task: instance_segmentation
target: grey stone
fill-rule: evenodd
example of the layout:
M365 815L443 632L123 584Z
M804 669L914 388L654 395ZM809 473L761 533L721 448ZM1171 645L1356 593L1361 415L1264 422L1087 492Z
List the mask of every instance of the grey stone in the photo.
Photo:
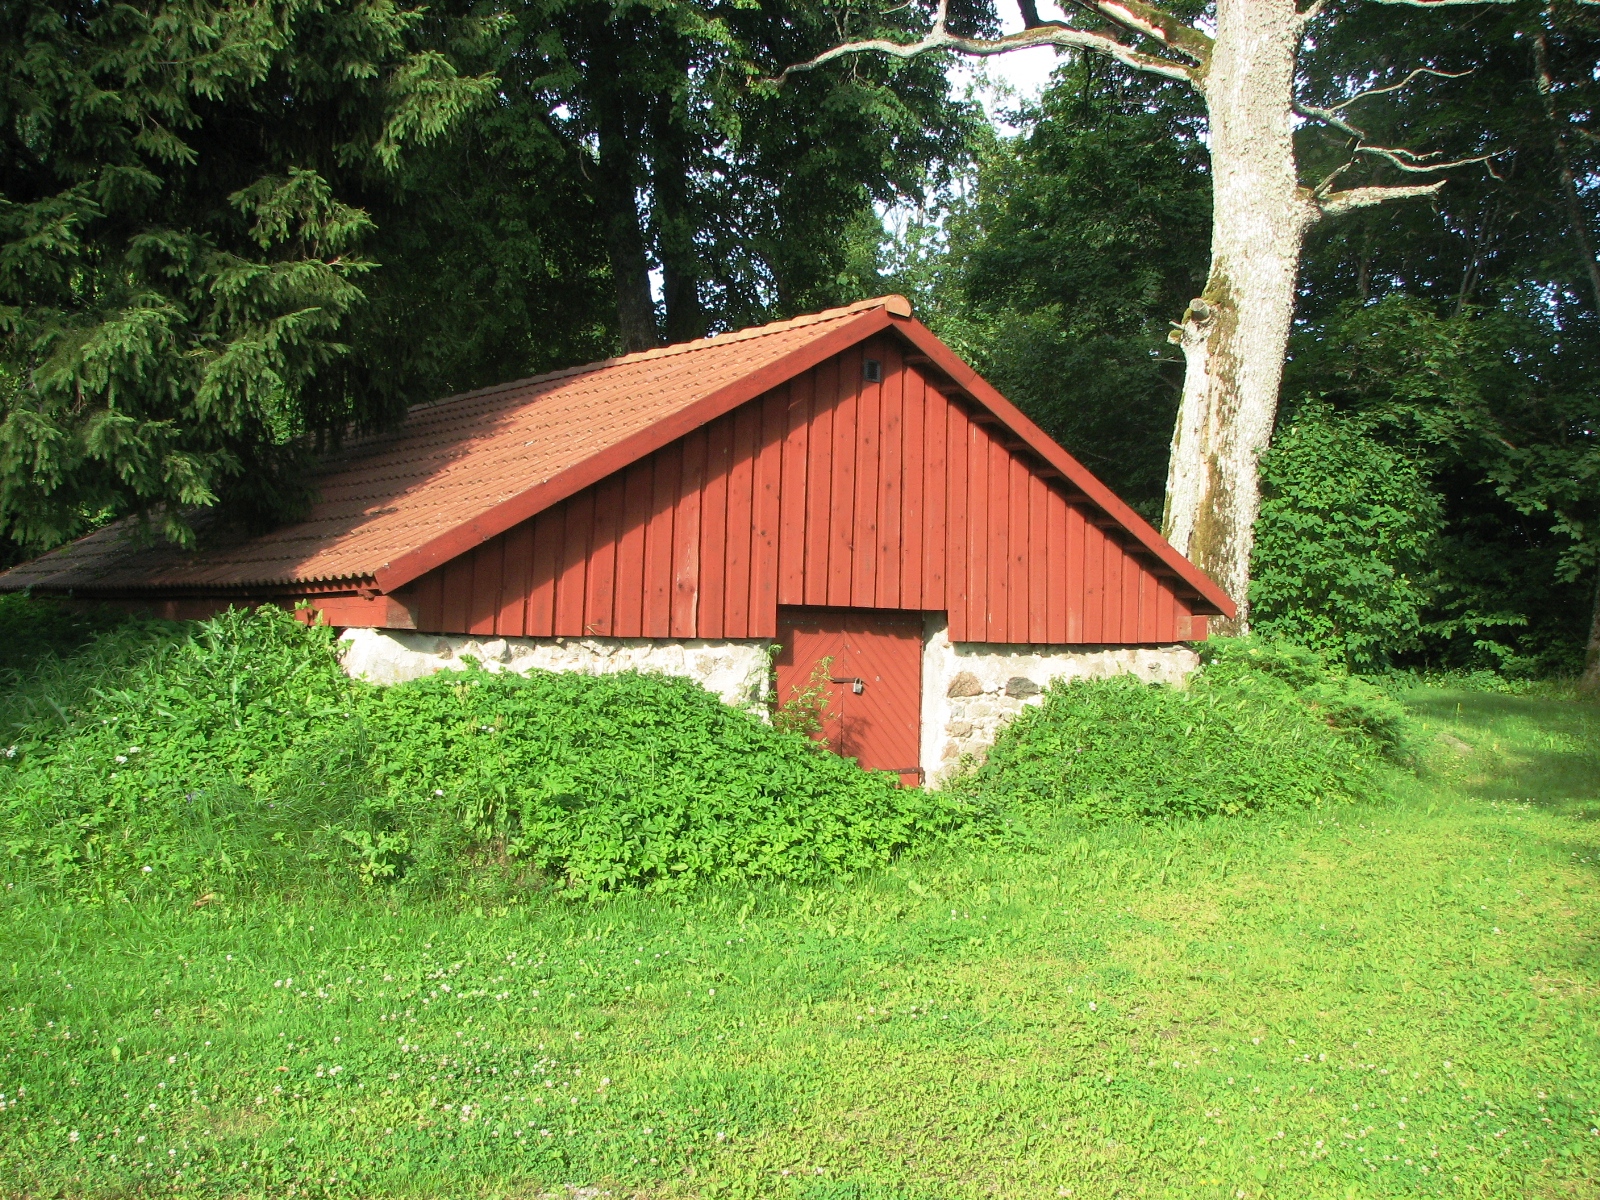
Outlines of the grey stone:
M496 638L484 643L482 649L484 659L504 663L510 659L510 647L505 639Z
M977 677L970 672L962 671L957 674L951 679L947 691L947 697L967 697L981 695L984 689Z
M1025 676L1015 676L1008 680L1005 689L1006 695L1015 698L1022 698L1038 694L1042 690L1038 684Z

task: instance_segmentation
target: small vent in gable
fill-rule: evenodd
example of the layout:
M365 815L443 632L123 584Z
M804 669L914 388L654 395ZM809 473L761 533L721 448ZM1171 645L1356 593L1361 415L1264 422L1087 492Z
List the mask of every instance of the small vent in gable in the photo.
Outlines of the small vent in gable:
M863 379L868 382L882 382L882 365L880 360L868 358L863 361Z

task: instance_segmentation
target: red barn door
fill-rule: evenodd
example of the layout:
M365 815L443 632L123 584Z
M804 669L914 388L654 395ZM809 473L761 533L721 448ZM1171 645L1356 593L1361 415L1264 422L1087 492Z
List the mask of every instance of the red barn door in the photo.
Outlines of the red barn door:
M834 752L856 759L864 769L897 771L908 785L919 780L920 747L922 614L911 612L861 609L779 608L778 637L782 647L776 666L779 704L806 689L820 661L831 658L825 677L828 701L821 734Z

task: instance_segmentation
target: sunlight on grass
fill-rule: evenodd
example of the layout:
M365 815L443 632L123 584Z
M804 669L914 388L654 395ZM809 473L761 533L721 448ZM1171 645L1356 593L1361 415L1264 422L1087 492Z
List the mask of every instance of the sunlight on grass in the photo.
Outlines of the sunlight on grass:
M633 895L592 906L349 908L308 896L278 906L64 910L10 894L0 935L0 1195L534 1196L581 1184L623 1195L843 1198L991 1196L1592 1196L1600 1192L1600 960L1596 959L1600 709L1556 700L1419 691L1407 700L1428 727L1429 769L1392 804L1173 826L1052 830L1039 853L952 853L825 888L725 892L681 904Z

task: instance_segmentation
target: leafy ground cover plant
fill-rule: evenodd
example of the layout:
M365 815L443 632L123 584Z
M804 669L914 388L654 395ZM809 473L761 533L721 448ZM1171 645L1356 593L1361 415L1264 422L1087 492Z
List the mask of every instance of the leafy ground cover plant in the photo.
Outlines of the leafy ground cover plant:
M1025 709L1000 737L985 763L955 789L1086 820L1171 820L1324 805L1378 794L1380 754L1403 755L1405 718L1400 706L1374 687L1330 669L1313 653L1288 646L1226 640L1206 645L1204 666L1184 688L1146 684L1134 678L1061 681L1051 687L1041 705Z
M280 610L266 609L187 626L131 625L112 631L72 658L57 661L0 709L10 719L11 743L0 760L0 825L12 882L48 882L75 895L108 898L151 892L197 896L228 889L390 882L421 890L455 887L525 890L549 883L589 894L630 885L680 891L712 881L812 880L885 863L908 848L997 822L971 798L900 789L892 776L864 773L806 740L731 709L689 681L644 675L492 674L477 667L386 689L351 682L340 670L331 630L305 627Z

